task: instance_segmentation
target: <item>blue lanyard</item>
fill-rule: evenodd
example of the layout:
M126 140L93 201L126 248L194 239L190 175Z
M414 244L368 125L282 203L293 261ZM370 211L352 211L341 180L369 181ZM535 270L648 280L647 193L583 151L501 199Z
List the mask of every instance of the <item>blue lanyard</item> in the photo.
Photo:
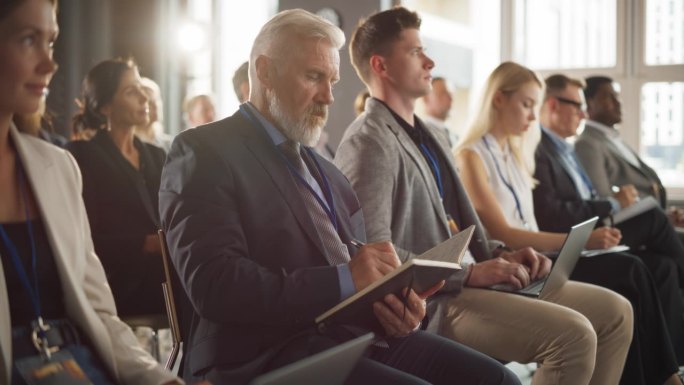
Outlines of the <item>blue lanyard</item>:
M485 144L486 148L490 154L494 162L497 173L499 177L502 182L512 194L515 201L517 211L520 218L523 222L524 226L527 227L527 222L524 217L522 212L521 207L520 201L513 187L504 177L497 160L492 151L490 147L486 137L481 138Z
M444 191L441 176L440 168L435 156L428 148L424 143L420 143L420 147L421 151L429 160L430 166L433 171L438 187L440 196L443 200L444 196Z
M320 165L309 148L305 148L311 159L313 159L315 165L322 179L324 191L323 192L326 202L323 202L320 196L311 186L306 180L296 169L285 155L280 151L277 152L281 157L292 174L295 175L295 180L303 184L304 187L307 188L327 215L337 232L338 228L337 217L334 204L334 199L330 185L327 178ZM242 104L240 108L241 113L249 119L254 124L258 126L262 126Z
M15 268L22 284L28 293L31 301L34 312L39 323L42 323L39 290L37 272L37 262L36 249L32 224L30 220L30 212L28 196L23 170L20 162L17 158L17 166L19 178L19 182L22 195L22 200L24 204L26 220L31 246L31 263L33 279L33 284L32 286L16 247L9 237L3 226L0 223L0 234L12 259Z

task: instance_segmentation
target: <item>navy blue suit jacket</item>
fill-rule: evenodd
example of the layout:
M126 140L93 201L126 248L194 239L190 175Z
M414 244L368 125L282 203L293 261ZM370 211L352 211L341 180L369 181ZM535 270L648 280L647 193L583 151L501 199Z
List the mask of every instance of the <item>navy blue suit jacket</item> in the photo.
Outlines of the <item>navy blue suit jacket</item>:
M533 191L535 215L540 230L554 232L568 232L572 226L594 216L605 217L609 215L612 207L609 201L604 199L594 199L584 200L579 193L554 144L548 134L542 131L542 139L536 150L535 157L536 162L535 177L539 183Z

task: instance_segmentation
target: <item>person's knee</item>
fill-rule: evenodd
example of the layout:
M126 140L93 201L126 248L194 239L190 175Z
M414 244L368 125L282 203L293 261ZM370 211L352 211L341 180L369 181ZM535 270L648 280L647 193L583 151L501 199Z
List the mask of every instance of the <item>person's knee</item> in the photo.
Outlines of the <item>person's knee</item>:
M633 332L633 325L634 321L633 316L633 309L629 301L624 297L612 291L608 297L601 303L601 307L607 314L611 314L612 321L609 325L605 325L609 330L613 330L615 334L625 341L631 341Z
M549 341L549 343L556 343L566 364L571 365L573 361L577 365L585 367L589 370L593 371L593 366L595 362L598 338L595 329L589 320L583 315L575 311L569 311L564 313L563 321L558 323L563 325L563 331L555 341Z

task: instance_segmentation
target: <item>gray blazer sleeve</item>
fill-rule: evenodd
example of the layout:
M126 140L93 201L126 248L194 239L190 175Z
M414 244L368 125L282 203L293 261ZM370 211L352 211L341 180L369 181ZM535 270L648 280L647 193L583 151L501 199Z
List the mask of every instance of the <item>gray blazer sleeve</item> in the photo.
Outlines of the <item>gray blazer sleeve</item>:
M396 172L393 167L397 163L396 154L389 150L387 145L382 145L377 137L366 135L352 135L346 140L342 142L337 152L335 163L349 180L362 204L362 210L365 218L366 232L368 242L389 241L393 240L391 226L396 186ZM395 245L395 249L402 262L417 255Z

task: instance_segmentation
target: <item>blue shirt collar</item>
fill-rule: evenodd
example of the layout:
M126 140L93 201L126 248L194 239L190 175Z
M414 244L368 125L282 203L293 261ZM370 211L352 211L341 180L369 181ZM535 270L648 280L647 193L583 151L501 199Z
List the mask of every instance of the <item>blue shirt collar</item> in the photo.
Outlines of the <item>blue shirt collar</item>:
M541 125L542 130L547 133L549 137L554 144L561 152L565 154L569 154L573 152L575 147L571 144L566 141L553 131Z
M278 129L260 113L254 105L250 101L243 104L253 115L259 122L266 131L271 139L275 146L278 146L286 141L287 139L283 133Z

